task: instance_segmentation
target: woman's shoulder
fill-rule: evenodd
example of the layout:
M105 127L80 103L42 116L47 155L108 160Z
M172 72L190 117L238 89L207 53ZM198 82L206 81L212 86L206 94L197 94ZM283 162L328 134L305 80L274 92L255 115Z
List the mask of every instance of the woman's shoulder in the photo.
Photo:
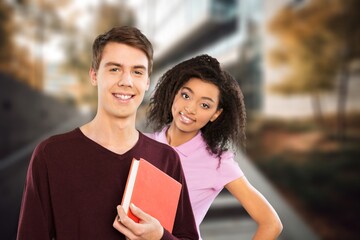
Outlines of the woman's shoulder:
M163 142L158 140L159 139L154 138L153 133L143 133L142 136L143 145L147 146L146 147L146 148L150 148L154 150L153 151L161 150L161 151L165 150L167 151L174 152L174 149L170 146Z
M166 133L167 127L164 127L164 128L158 131L143 133L145 136L152 139L162 143L167 144L166 135Z
M234 160L235 158L235 153L231 150L226 150L222 152L221 156L221 160L230 161Z
M148 132L150 133L146 132L148 133L143 133L144 135L152 139L153 139L157 138L155 137L158 136L159 133L157 132Z

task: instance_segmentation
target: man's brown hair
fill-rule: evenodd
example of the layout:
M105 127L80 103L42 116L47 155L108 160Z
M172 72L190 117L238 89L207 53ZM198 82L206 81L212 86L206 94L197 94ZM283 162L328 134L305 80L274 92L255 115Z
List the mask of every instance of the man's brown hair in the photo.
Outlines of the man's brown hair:
M142 51L146 54L148 61L148 75L150 76L152 72L153 62L153 48L151 43L144 34L142 34L140 30L134 27L126 26L121 26L119 27L115 27L105 33L98 36L94 41L92 49L92 63L91 67L96 71L98 70L102 56L103 50L107 43L111 42L122 43L127 45L138 49Z

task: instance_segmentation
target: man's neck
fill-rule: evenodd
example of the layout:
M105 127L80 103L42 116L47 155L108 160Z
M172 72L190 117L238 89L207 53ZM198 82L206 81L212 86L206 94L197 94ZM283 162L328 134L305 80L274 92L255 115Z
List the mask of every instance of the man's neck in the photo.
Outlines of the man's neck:
M99 117L95 117L92 121L84 125L80 128L84 135L96 142L102 146L118 154L123 154L132 148L137 142L139 137L139 133L135 127L135 121L128 119L117 119L114 121L102 121Z

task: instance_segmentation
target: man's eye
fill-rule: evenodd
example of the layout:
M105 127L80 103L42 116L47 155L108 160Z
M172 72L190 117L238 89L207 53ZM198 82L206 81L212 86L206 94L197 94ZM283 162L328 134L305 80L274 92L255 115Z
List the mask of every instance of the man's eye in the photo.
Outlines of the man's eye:
M111 72L115 72L119 71L119 68L111 68L110 70Z
M134 71L134 74L139 75L143 75L143 72L141 71Z

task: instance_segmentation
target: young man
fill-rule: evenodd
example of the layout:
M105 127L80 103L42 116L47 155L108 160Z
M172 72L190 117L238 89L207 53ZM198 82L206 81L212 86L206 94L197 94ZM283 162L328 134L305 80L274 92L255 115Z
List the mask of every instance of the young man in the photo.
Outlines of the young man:
M148 138L138 131L135 126L136 112L149 86L152 67L153 50L150 42L138 29L130 27L117 27L96 38L93 45L93 59L90 73L91 83L98 88L98 104L97 113L92 121L70 132L52 137L39 144L33 154L28 171L20 215L18 231L18 239L107 239L181 239L198 239L195 223L184 177L178 155L169 147ZM132 212L142 220L138 224L129 219L120 205L131 161L134 158L144 158L183 184L178 209L172 234L162 227L158 221L135 206L131 206Z

